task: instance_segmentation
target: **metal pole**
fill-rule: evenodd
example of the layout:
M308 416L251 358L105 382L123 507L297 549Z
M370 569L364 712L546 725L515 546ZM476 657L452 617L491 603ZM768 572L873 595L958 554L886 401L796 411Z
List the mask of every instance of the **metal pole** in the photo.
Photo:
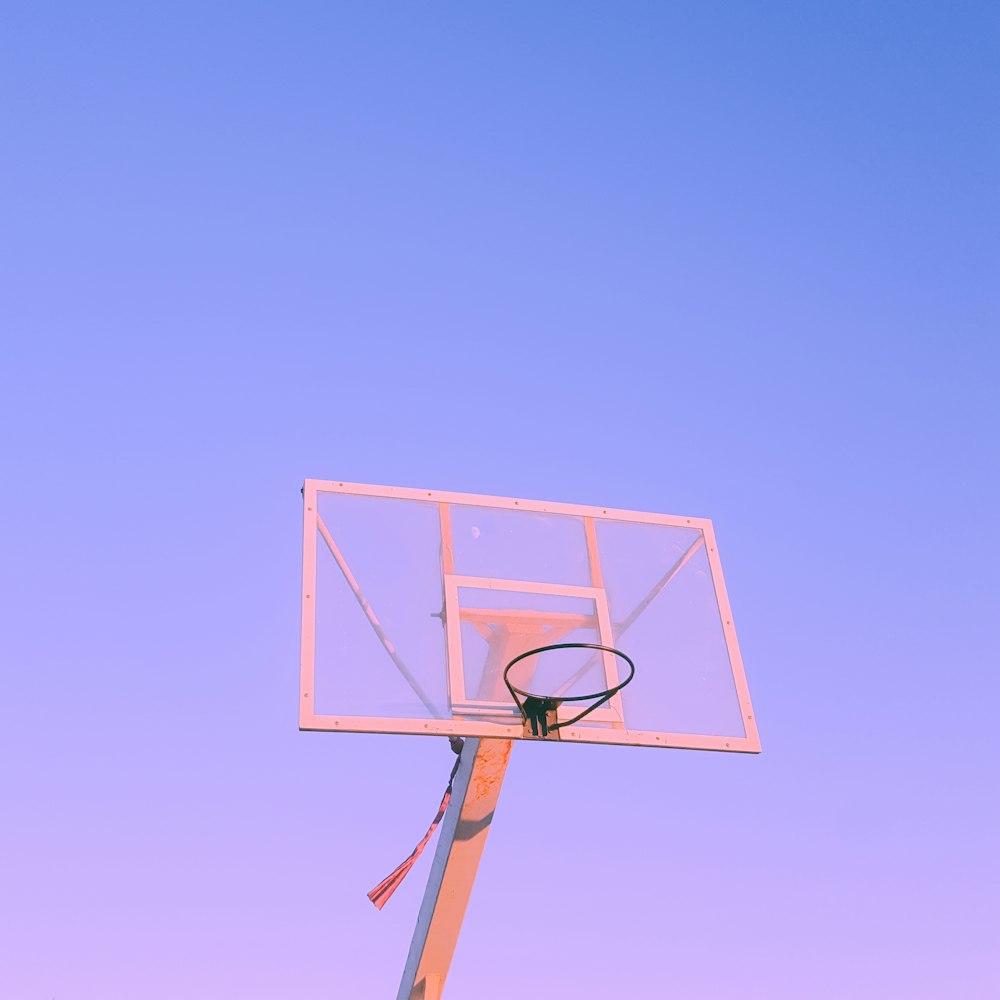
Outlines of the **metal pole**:
M454 783L452 799L442 823L440 836L396 1000L440 1000L497 802L512 746L511 739L466 738Z

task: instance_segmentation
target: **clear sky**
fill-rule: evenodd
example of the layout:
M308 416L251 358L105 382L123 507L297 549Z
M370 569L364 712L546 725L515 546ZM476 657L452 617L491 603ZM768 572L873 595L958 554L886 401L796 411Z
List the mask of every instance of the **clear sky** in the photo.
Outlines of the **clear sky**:
M762 756L521 744L516 747L445 996L499 998L991 998L1000 994L997 835L998 584L998 15L990 3L311 3L5 4L0 49L0 396L3 484L0 494L0 996L14 1000L394 997L428 867L426 857L381 914L364 896L408 852L431 818L452 760L446 742L296 732L301 480L318 477L610 505L714 518L764 748Z

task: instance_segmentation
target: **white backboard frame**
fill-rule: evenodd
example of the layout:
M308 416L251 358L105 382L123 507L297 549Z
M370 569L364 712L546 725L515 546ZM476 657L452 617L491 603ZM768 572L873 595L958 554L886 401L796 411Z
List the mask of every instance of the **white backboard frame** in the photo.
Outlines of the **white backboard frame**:
M304 483L303 559L299 729L309 731L356 732L519 739L525 736L519 719L508 725L466 717L434 720L335 715L315 712L316 569L318 544L332 542L318 515L318 496L328 493L439 503L443 524L451 505L473 506L583 517L590 538L594 518L700 529L703 534L745 733L745 737L588 728L581 725L559 729L560 741L756 753L760 752L760 742L712 525L708 519L503 497L311 479ZM455 574L445 551L445 577ZM576 588L596 592L599 588ZM524 583L517 586L538 587Z

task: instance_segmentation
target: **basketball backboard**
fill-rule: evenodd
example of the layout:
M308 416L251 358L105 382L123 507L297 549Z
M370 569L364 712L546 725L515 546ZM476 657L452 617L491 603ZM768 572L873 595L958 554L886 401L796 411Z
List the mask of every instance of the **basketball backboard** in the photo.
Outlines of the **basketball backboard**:
M628 659L635 663L634 679L575 723L580 703L568 701L556 710L561 725L543 738L561 741L758 752L760 746L711 521L704 519L507 498L307 479L305 488L300 729L509 739L536 738L525 722L508 685L568 698L615 687L626 679ZM544 654L520 655L543 646L566 646ZM505 667L521 656L505 683ZM622 657L593 646L609 647L627 655Z

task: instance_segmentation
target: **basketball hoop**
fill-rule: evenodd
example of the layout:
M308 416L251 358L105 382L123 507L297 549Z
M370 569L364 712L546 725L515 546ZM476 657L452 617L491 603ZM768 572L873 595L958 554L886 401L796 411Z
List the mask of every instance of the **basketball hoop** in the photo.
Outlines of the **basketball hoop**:
M503 674L503 680L520 712L526 728L530 722L532 736L546 738L550 733L574 724L607 702L633 679L635 672L635 664L626 654L610 646L580 642L552 644L532 649L517 656L508 663ZM614 686L591 694L560 696L537 694L515 687L510 681L508 676L512 667L520 661L538 654L561 649L589 649L613 654L627 663L630 671L625 680ZM562 722L556 721L558 708L565 702L587 701L592 699L593 703L571 719Z

